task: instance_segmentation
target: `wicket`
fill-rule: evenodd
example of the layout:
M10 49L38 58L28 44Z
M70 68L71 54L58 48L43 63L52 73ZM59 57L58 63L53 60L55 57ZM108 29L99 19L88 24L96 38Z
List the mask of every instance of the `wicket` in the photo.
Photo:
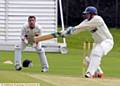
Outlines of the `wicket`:
M86 69L87 65L88 67L89 61L88 62L89 58L89 57L92 49L95 44L94 42L85 41L84 43L83 41L83 54L82 63L83 67L82 65L83 69L82 67L82 73L83 77L84 77ZM87 58L86 59L86 57L87 57Z

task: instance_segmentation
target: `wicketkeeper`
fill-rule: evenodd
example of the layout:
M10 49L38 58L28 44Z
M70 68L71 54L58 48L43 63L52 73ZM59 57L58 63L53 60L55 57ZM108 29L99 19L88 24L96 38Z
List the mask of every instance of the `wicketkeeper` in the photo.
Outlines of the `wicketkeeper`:
M27 47L25 46L29 46L27 45L34 47L36 50L39 56L39 58L41 62L42 68L42 72L47 72L49 67L46 55L45 54L45 50L41 47L41 43L39 42L35 43L34 41L34 37L37 36L41 35L41 28L42 30L41 26L36 23L36 17L34 16L29 16L28 19L28 23L25 23L22 29L21 36L21 43L20 44L16 44L15 49L15 60L14 58L15 62L15 66L16 70L21 70L22 68L21 56L22 58L21 54L22 56L22 51Z

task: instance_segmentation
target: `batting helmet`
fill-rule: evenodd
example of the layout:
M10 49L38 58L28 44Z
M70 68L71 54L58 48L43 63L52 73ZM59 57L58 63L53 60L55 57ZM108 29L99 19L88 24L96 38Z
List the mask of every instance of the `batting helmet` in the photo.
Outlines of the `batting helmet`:
M84 14L88 13L93 14L97 14L97 8L93 6L90 6L86 7L85 11L82 13Z
M24 66L22 67L29 67L32 63L32 61L28 59L26 59L24 60L22 65Z

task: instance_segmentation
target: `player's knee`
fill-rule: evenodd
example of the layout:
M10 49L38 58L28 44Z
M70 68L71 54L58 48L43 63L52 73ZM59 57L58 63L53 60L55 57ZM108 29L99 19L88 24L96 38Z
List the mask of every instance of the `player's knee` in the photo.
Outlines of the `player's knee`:
M42 48L40 48L36 51L38 51L38 53L44 53L46 51Z
M104 54L104 52L101 46L97 46L97 48L93 49L93 51L91 53L92 56L97 57L102 57Z
M93 53L92 56L97 57L102 57L103 55L104 54L100 52L98 53Z
M19 45L15 45L14 49L17 50L21 50L21 46Z
M85 58L85 61L87 63L85 63L87 67L89 65L90 59L87 55Z
M99 51L101 52L94 52L90 55L93 57L102 57L104 55L103 51Z

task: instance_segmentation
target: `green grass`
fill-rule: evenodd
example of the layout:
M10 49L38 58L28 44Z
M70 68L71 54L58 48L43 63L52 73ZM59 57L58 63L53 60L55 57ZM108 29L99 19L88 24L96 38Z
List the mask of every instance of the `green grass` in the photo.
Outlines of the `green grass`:
M26 59L27 58L31 59L33 62L33 67L31 68L23 68L23 70L21 71L15 71L13 63L12 65L4 64L3 62L7 60L9 60L13 61L14 57L14 53L12 50L11 52L5 51L1 51L0 54L0 82L37 82L41 83L41 86L56 86L43 80L37 79L29 76L26 74L34 74L49 75L67 76L74 77L80 77L82 73L82 63L83 53L82 46L84 41L92 41L92 40L91 36L89 32L82 32L79 34L73 35L69 37L67 37L68 50L69 50L68 54L50 53L46 53L49 63L50 67L50 71L47 73L41 73L41 67L37 54L34 52L25 52L24 51L22 60ZM118 29L111 29L111 31L113 35L115 43L115 45L113 49L107 56L103 57L102 62L102 67L104 71L105 75L105 77L109 77L120 78L120 67L119 69L120 63L120 36L119 34L120 30Z

